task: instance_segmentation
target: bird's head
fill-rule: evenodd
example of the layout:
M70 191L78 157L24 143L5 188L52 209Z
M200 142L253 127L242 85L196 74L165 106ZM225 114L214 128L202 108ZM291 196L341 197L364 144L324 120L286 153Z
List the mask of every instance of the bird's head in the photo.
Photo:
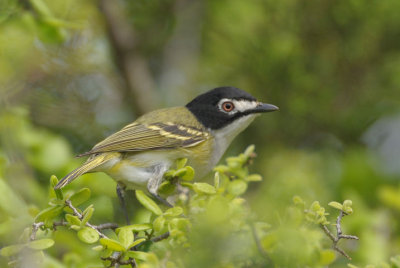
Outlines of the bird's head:
M277 106L260 102L250 94L244 91L234 87L218 87L198 96L186 105L186 106L206 128L213 130L218 130L228 128L234 130L244 130L257 114L275 111L279 109Z

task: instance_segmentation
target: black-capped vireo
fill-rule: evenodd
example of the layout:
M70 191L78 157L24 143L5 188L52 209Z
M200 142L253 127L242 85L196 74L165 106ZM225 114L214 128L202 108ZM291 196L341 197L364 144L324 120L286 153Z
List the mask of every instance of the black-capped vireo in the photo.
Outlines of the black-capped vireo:
M62 178L55 188L61 188L83 174L91 172L104 172L128 189L143 189L158 199L163 201L158 195L158 188L162 181L163 175L178 158L188 158L187 163L195 169L195 178L200 178L206 175L217 163L234 138L250 124L259 113L279 110L276 106L260 102L246 92L234 87L219 87L211 90L196 97L184 107L176 107L157 110L144 115L94 146L91 150L78 156L90 156L85 163Z

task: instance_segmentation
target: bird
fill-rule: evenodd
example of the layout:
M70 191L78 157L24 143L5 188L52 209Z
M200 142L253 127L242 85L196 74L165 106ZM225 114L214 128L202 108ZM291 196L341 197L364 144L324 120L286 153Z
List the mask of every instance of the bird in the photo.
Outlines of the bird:
M117 192L119 196L121 188L131 190L142 190L149 194L166 205L171 205L158 195L158 189L163 180L164 173L171 168L177 159L187 158L187 162L195 171L195 179L202 178L213 169L235 137L246 128L259 114L279 110L277 106L261 102L247 92L232 86L225 86L212 89L196 97L184 106L160 109L144 114L135 121L98 143L89 151L77 156L80 157L88 156L86 162L63 177L54 188L59 189L65 186L83 174L95 172L105 172L117 182Z

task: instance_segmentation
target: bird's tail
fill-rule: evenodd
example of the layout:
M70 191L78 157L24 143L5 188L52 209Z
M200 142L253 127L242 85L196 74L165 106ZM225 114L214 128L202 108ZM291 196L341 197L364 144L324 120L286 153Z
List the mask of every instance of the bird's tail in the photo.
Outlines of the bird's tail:
M54 189L59 189L65 186L71 182L78 177L84 174L89 172L95 168L105 163L110 160L110 159L115 157L115 155L111 153L107 153L109 154L102 154L92 157L91 157L81 166L72 171L60 180L56 186L55 185Z

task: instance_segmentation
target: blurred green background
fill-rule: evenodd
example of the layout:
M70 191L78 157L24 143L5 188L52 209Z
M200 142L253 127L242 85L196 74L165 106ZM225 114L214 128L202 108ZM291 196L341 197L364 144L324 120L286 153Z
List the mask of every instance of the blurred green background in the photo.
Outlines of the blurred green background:
M347 245L356 265L379 264L400 252L400 18L400 0L339 0L335 1L283 0L217 0L194 1L174 0L120 1L94 0L0 0L0 247L11 243L32 220L28 213L24 216L19 212L46 206L49 176L53 174L62 177L81 162L72 156L86 151L99 141L144 113L157 108L183 105L199 94L215 87L229 85L244 89L259 99L279 106L281 111L259 117L232 145L226 155L238 154L249 144L255 144L258 155L253 170L265 176L262 184L254 184L247 196L258 215L272 224L278 222L276 214L290 204L293 195L299 195L308 201L318 200L325 205L332 200L353 199L355 214L344 220L345 232L360 236L360 241ZM92 174L75 181L75 187L87 186L92 189L97 221L112 222L118 211L113 181L102 174ZM86 248L80 241L59 236L65 244L52 253L56 258L73 259ZM348 262L342 258L334 264L342 268Z

